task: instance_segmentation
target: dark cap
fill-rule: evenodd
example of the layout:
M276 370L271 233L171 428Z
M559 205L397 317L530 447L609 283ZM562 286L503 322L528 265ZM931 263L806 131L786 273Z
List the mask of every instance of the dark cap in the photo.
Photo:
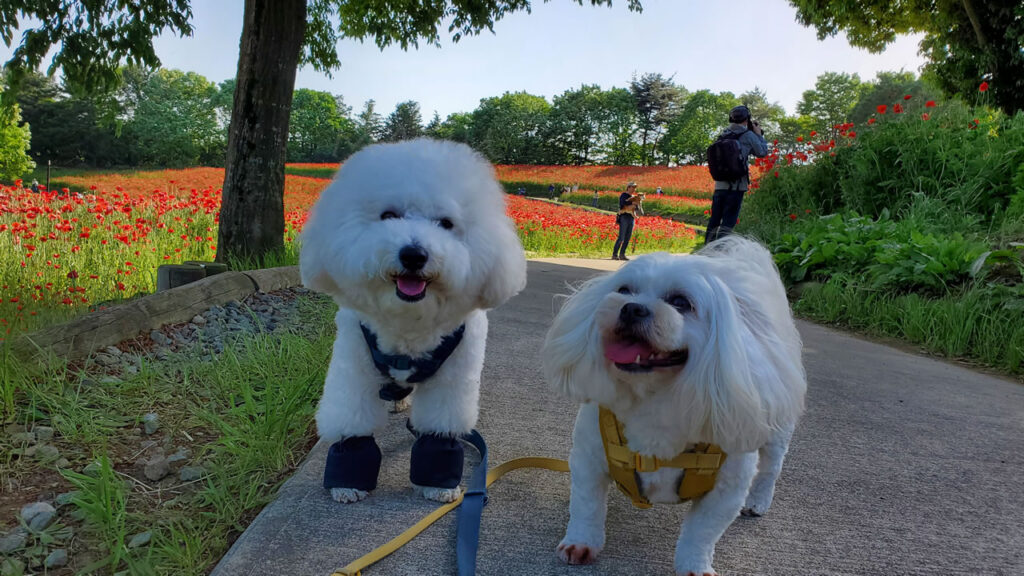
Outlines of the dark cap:
M735 123L743 123L750 119L751 115L749 108L743 105L735 106L730 112L729 117L730 122Z

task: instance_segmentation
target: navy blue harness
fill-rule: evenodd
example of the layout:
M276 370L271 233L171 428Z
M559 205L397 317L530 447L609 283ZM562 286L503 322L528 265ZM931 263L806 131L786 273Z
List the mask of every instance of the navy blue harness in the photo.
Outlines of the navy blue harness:
M457 330L443 338L441 344L425 357L415 358L401 354L387 354L381 351L377 342L377 336L364 325L359 324L371 354L375 366L382 375L387 379L387 383L379 390L379 397L384 401L398 401L403 399L413 391L412 386L400 386L390 374L390 369L403 370L412 370L415 372L405 381L410 384L422 382L433 376L445 361L451 355L462 340L465 330L465 324L461 325Z

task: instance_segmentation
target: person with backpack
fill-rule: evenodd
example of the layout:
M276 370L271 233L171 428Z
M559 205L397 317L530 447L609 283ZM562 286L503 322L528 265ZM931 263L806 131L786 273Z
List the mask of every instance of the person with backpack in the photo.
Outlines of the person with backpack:
M624 193L619 196L619 210L616 217L616 223L619 229L617 239L613 247L613 253L612 260L630 260L626 255L626 251L632 236L637 215L643 215L642 203L645 195L637 192L637 186L635 182L629 182Z
M730 233L736 224L744 196L749 188L749 156L763 157L768 154L768 147L759 123L753 120L748 106L741 105L733 108L729 115L730 125L708 149L707 153L709 170L715 182L710 218L705 235L705 242L709 243Z

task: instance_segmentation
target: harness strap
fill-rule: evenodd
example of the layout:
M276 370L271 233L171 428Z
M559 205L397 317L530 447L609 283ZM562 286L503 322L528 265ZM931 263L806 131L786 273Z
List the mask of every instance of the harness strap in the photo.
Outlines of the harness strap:
M360 322L361 330L370 352L374 364L378 371L388 380L379 392L380 398L387 401L400 401L412 392L412 387L399 385L391 375L390 370L414 370L413 374L405 382L411 384L419 383L432 377L453 352L462 340L465 330L464 324L452 333L443 337L440 345L424 357L416 358L402 354L387 354L380 350L376 335Z
M630 449L624 431L624 425L617 419L612 411L602 406L599 410L599 424L610 476L619 490L629 497L634 505L639 508L648 508L652 505L641 492L637 472L652 472L662 468L676 468L684 471L678 491L679 498L684 501L704 495L713 489L718 471L726 456L717 445L702 443L695 445L692 451L684 452L668 459L638 453Z
M454 501L440 506L421 520L390 541L334 572L331 576L361 576L363 570L396 551L449 512L463 504L467 505L459 515L457 531L457 556L460 576L474 575L481 512L486 500L486 488L511 471L526 468L544 469L559 472L569 472L569 464L564 460L541 457L525 457L511 460L487 471L487 448L481 435L475 430L462 438L481 452L481 462L469 479L466 492Z

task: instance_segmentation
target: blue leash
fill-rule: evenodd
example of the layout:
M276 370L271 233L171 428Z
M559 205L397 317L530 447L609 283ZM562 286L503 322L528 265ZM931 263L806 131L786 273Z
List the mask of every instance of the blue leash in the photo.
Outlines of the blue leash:
M481 434L475 429L461 438L479 451L481 459L479 464L470 476L458 514L456 551L458 576L475 576L479 534L483 509L487 502L487 488L486 483L488 467L488 453L486 444Z

